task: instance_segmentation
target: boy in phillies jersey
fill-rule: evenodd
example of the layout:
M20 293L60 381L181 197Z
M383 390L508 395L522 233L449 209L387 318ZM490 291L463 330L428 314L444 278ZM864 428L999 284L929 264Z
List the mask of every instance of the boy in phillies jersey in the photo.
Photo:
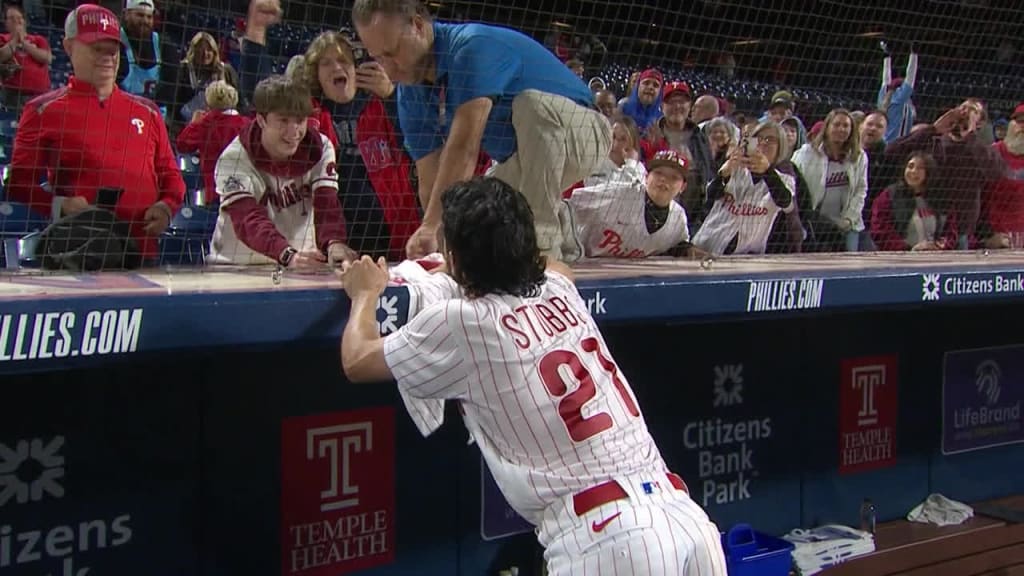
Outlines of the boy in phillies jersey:
M656 153L648 162L646 175L643 180L636 178L614 178L596 185L576 189L568 201L574 213L586 257L642 258L676 251L685 253L691 251L686 211L675 199L686 185L689 162L683 154L673 150L665 150Z
M355 258L355 254L345 243L345 226L337 194L338 188L335 153L328 139L315 130L307 130L307 119L311 112L311 96L304 85L280 76L266 78L257 85L253 99L256 117L228 146L220 156L215 169L216 190L220 197L220 212L211 245L211 261L219 263L252 264L276 263L285 267L302 270L316 269L329 260L332 265Z
M427 435L442 424L444 400L458 400L467 427L510 506L535 526L551 576L600 572L654 576L682 575L726 576L719 530L689 496L683 480L669 471L648 430L629 385L611 357L603 339L563 264L542 257L527 199L499 179L481 178L453 185L440 197L442 212L439 243L449 271L432 275L428 288L436 296L442 286L448 298L436 297L397 332L381 339L376 320L377 301L390 279L386 261L367 258L344 264L341 279L352 305L341 344L342 365L351 382L396 381L403 401L422 434Z

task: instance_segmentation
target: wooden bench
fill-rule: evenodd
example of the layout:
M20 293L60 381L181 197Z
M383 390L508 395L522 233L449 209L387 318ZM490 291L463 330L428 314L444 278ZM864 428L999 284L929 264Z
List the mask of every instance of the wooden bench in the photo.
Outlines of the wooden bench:
M820 572L827 576L1024 576L1024 524L1009 523L977 513L975 517L961 525L941 527L902 520L878 525L875 537L876 551ZM1024 495L984 503L1015 511L1024 510Z

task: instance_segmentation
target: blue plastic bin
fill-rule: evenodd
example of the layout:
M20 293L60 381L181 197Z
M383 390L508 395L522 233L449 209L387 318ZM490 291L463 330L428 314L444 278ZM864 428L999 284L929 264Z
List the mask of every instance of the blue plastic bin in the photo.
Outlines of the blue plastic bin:
M792 564L792 553L794 546L791 542L754 531L749 524L737 524L722 536L723 546L726 557L729 576L789 576Z

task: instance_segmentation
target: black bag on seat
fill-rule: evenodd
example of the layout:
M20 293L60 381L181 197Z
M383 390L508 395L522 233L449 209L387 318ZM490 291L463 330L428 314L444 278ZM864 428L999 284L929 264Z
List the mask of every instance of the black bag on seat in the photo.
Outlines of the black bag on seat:
M89 272L105 270L126 270L137 269L142 265L143 259L137 244L130 236L128 224L116 218L113 212L101 208L91 207L83 211L63 218L51 224L41 232L36 254L44 269Z

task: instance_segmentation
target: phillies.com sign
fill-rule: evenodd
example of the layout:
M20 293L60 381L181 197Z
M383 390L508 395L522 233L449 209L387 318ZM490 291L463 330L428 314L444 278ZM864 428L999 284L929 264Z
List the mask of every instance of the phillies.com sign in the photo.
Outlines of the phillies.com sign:
M281 493L281 544L282 576L335 576L393 562L395 534L394 523L395 500L394 473L395 465L394 410L391 406L359 410L321 414L286 419L282 422Z

